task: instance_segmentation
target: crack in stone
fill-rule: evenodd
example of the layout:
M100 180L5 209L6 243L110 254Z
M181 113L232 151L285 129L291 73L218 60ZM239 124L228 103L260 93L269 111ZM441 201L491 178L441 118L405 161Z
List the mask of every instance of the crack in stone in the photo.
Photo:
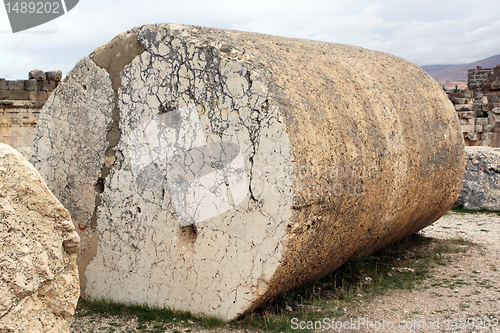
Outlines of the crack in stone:
M92 271L104 269L110 283L118 285L139 279L147 279L148 293L164 292L164 286L153 286L152 276L143 276L150 268L139 269L146 264L158 262L158 268L175 267L170 273L164 272L169 281L187 281L176 290L171 290L165 304L183 304L182 295L193 295L193 303L200 303L197 285L202 284L214 291L209 307L229 312L228 305L220 306L225 300L232 299L228 303L249 301L247 285L254 284L262 276L268 280L270 271L277 259L276 246L271 239L275 233L260 232L256 235L245 235L246 229L251 227L248 222L230 222L235 215L252 214L264 230L279 222L269 220L273 214L263 209L264 200L259 195L260 183L253 183L259 169L268 164L268 151L261 151L261 131L267 132L267 145L280 138L272 137L274 129L268 122L275 119L265 92L255 74L249 71L246 63L233 59L229 61L221 56L213 45L194 45L188 40L179 37L165 38L159 44L156 34L147 35L141 32L138 40L148 50L123 71L123 84L117 88L113 81L115 104L120 103L122 118L113 120L123 132L121 141L111 148L117 150L125 150L124 156L114 164L108 164L114 171L110 172L103 169L105 191L99 206L99 220L104 217L110 223L99 223L99 241L103 247L99 257L106 256L111 247L133 243L137 248L131 258L123 258L123 263L107 261L102 267L104 258L94 260L88 270ZM170 228L165 222L179 223L179 213L167 184L168 174L162 173L165 183L161 188L138 188L136 199L126 202L119 181L132 177L131 159L137 157L138 151L126 146L126 142L137 124L148 124L152 119L193 104L197 106L202 128L206 136L208 151L204 153L211 170L221 172L225 162L213 159L214 152L212 145L218 142L235 142L244 153L245 176L251 183L239 192L247 197L244 206L239 207L232 193L231 182L225 173L223 184L230 198L231 212L222 216L222 225L206 225ZM147 250L148 257L141 256L145 245L142 235L147 239L156 226L167 227L168 233L160 238L166 240L165 249L160 249L155 240L154 251ZM224 267L232 265L237 261L255 256L258 250L256 245L265 243L274 259L270 260L251 259L240 272L227 272ZM196 151L187 151L179 160L188 175L197 178ZM206 278L206 271L213 261L220 264L210 284L200 281L195 276ZM143 217L136 218L118 213L136 205L140 205ZM206 201L218 193L215 187L205 187L207 192L198 193ZM162 137L159 132L147 132L155 143L152 147L161 147ZM106 288L93 281L91 289L101 295ZM281 207L284 195L278 190L275 205ZM175 139L189 141L192 134L183 133ZM220 154L227 156L233 154L222 145ZM210 255L189 252L200 251L205 245ZM120 237L126 224L131 235ZM200 267L190 278L186 272L195 267ZM271 186L276 183L276 178L264 178ZM130 229L134 223L145 227L140 230ZM232 224L237 224L237 234L231 233ZM225 210L215 201L214 206L217 211ZM132 272L126 277L119 273L128 269ZM171 258L160 265L158 258ZM147 217L150 212L166 212ZM215 248L204 243L219 243ZM162 169L165 162L160 162L157 169ZM199 203L192 210L202 209ZM222 288L217 288L217 283L223 283ZM237 172L237 168L226 172ZM231 273L236 280L232 282Z
M93 54L91 58L95 64L107 71L111 81L114 94L114 107L112 111L112 123L107 133L106 138L108 142L108 147L105 153L105 157L111 157L112 163L108 165L104 163L101 169L101 174L95 184L96 191L95 208L91 220L91 229L95 231L97 219L97 211L102 202L101 195L104 190L104 182L110 172L111 166L116 162L116 152L115 148L120 140L121 134L119 127L120 116L118 90L121 86L121 79L120 74L124 67L129 64L137 56L146 50L138 44L136 34L126 33L128 34L122 34L116 37L110 42Z

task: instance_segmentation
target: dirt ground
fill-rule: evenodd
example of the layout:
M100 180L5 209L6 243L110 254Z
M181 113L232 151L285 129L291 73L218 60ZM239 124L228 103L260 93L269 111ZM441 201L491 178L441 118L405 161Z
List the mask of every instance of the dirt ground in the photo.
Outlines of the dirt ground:
M366 332L378 331L423 332L433 332L454 331L465 332L500 331L500 216L495 214L461 214L449 212L439 220L419 233L427 237L447 239L464 239L475 243L480 246L464 246L464 253L450 254L450 263L444 266L438 266L431 272L432 277L417 287L415 291L395 290L384 296L377 296L368 303L362 303L354 309L348 309L348 314L342 320L353 318L361 319L361 324L353 331ZM372 322L375 329L367 328L368 321ZM490 326L490 331L483 327Z
M488 213L464 214L448 212L444 217L419 232L426 237L446 239L461 239L473 242L478 245L462 245L464 252L448 254L448 265L434 267L430 277L412 291L404 290L393 290L382 296L377 296L365 301L361 295L359 302L353 304L352 308L344 309L346 313L343 318L327 318L322 323L322 328L315 331L322 332L444 332L448 331L465 332L500 332L500 215ZM93 316L75 317L71 332L135 332L136 324L133 319L120 321L116 318L103 319ZM254 332L250 330L221 327L210 330L198 328L187 321L185 326L166 327L160 331L166 332L233 333ZM307 321L297 317L294 326L300 332L299 325L307 326ZM331 328L335 324L339 329Z

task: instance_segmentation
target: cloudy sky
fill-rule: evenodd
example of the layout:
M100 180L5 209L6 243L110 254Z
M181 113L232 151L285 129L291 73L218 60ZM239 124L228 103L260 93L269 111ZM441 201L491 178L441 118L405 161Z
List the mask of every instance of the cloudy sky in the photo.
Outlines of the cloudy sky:
M27 79L27 73L33 69L51 70L60 69L65 73L71 69L78 60L123 31L144 24L165 22L197 25L265 33L283 36L350 44L391 53L411 61L419 65L468 63L500 53L500 0L466 0L385 0L375 1L353 0L308 0L255 0L247 1L231 0L145 0L141 1L123 0L80 0L76 7L64 15L50 22L22 32L12 33L5 7L0 9L0 78L15 79Z

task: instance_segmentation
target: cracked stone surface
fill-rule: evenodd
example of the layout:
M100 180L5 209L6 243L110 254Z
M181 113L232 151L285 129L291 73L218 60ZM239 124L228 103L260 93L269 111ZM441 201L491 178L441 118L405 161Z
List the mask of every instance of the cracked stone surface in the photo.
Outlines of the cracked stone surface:
M455 204L466 209L477 210L483 209L495 211L500 211L500 149L487 147L466 147L466 170L463 179L463 184L458 198Z
M68 332L80 293L77 267L76 262L79 243L79 238L72 223L69 213L51 193L36 169L18 152L10 146L0 143L0 236L0 319L0 332Z
M183 25L160 24L138 27L124 33L79 62L66 81L57 88L44 108L35 137L32 159L50 187L78 221L83 243L79 261L84 296L93 299L106 298L128 303L144 303L232 319L249 312L280 293L330 273L358 252L368 253L415 232L437 220L450 208L459 193L464 167L464 147L456 112L441 88L417 66L387 54L350 46Z

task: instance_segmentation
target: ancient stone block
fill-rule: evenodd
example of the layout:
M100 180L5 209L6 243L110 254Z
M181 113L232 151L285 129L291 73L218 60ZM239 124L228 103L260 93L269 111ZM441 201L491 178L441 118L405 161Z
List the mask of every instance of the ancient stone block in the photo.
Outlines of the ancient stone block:
M9 90L9 97L7 97L11 100L28 100L30 95L29 96L30 92L25 90ZM24 82L23 85L24 87Z
M482 110L485 112L489 112L493 110L494 107L493 104L487 104L482 106Z
M487 132L483 133L483 139L491 141L493 139L494 135L495 134L490 131Z
M44 80L42 81L38 81L37 86L37 90L40 91L52 92L54 89L55 91L56 83L55 81Z
M476 114L478 114L483 111L483 106L480 104L473 104L472 110L475 111Z
M464 132L474 132L475 128L475 125L473 124L469 124L471 125L461 125L461 131Z
M47 100L48 98L48 93L45 91L30 91L29 93L29 97L27 97L31 100L37 100L35 101L42 100Z
M28 91L36 91L37 89L37 80L33 79L29 79L31 80L24 80L24 89Z
M78 251L79 238L72 223L68 212L51 193L34 167L18 152L9 146L0 143L0 213L1 219L0 232L3 236L0 240L0 265L2 274L0 276L0 332L68 332L79 295L79 286L76 259Z
M47 80L56 81L61 81L62 77L62 71L58 70L53 71L45 72L46 78Z
M464 104L466 103L466 99L464 98L453 98L452 101L454 104Z
M500 95L498 94L489 94L488 97L488 102L493 104L500 103Z
M463 185L458 199L455 204L460 207L473 210L484 209L495 211L500 211L500 149L485 147L466 147L466 170L463 179Z
M494 130L494 126L493 126L489 124L485 125L484 126L484 131L487 132L493 132Z
M56 81L48 80L46 80L45 83L46 91L51 92L55 90L56 86Z
M456 112L439 85L415 65L394 56L357 47L190 26L161 24L139 27L122 34L81 60L49 99L42 112L35 136L32 160L58 198L69 208L82 240L79 264L84 296L92 299L107 298L122 302L145 303L231 319L246 314L278 294L333 271L357 253L371 253L434 222L452 206L460 189L464 165L463 137Z
M11 90L23 90L24 88L24 80L7 80L8 89Z
M44 71L40 70L33 70L29 72L29 79L40 80L46 80L46 75Z
M474 111L459 111L458 114L459 118L464 119L472 119L476 116L475 115Z
M460 112L461 111L471 111L473 109L473 105L471 104L455 104L455 109Z
M490 124L496 126L494 125L498 122L500 122L500 114L494 113L495 112L490 112L488 115L488 119Z
M9 91L10 90L0 90L0 100L10 99L9 98L10 94Z
M477 118L475 119L475 123L480 125L484 125L488 124L488 118L486 117L482 117L484 118Z
M0 91L3 90L8 90L8 86L6 80L2 78L0 80Z
M477 141L478 139L478 133L474 131L468 131L467 134L467 138L471 141Z

